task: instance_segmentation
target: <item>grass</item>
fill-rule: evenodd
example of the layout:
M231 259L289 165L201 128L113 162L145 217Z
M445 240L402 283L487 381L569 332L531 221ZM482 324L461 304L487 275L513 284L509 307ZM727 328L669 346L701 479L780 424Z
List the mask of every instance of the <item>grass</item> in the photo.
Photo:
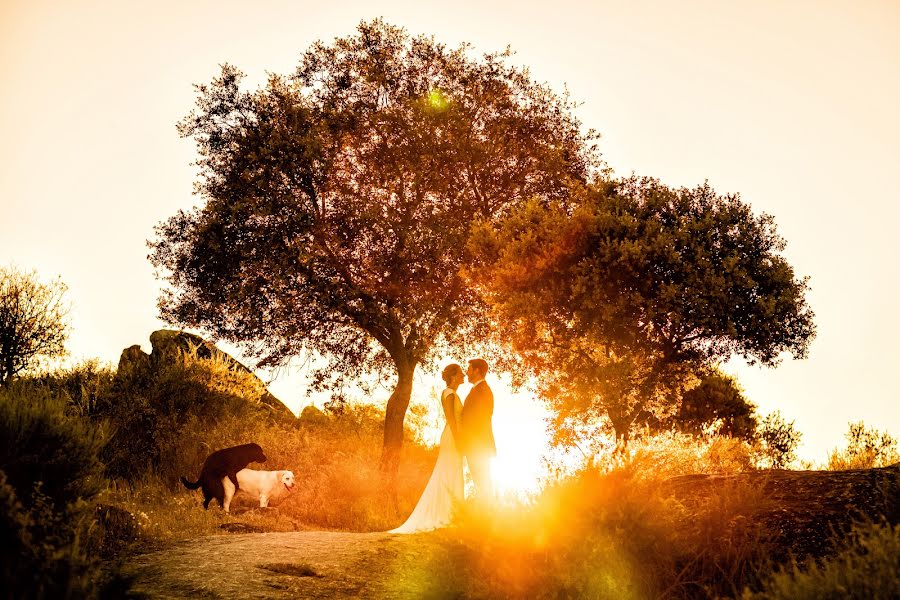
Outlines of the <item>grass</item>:
M810 559L800 563L795 561L774 571L765 581L760 591L745 591L743 600L887 600L900 598L900 525L869 522L859 524L839 545L833 556L820 560Z
M61 499L45 505L27 504L34 483L10 477L3 490L10 526L37 540L41 531L30 524L40 517L50 524L65 523L65 506L72 505L92 533L76 548L72 529L60 545L109 559L160 548L182 540L234 532L281 532L321 529L348 531L385 531L399 524L414 506L433 467L437 449L424 447L412 430L404 447L395 494L386 494L378 467L381 452L383 412L375 406L349 406L341 415L311 411L296 421L275 418L252 404L261 395L259 384L218 364L188 355L164 367L154 380L132 376L123 378L93 364L19 384L3 397L9 465L27 465L6 475L35 471L32 462L48 472L72 459L91 468L49 495ZM674 493L668 478L686 474L734 474L753 468L753 448L729 437L702 441L680 434L664 434L634 445L630 455L595 461L591 467L552 482L534 497L489 508L471 502L460 505L455 527L422 537L422 548L410 556L392 556L397 593L448 594L459 597L559 598L741 598L839 597L848 590L865 590L872 597L896 597L900 536L896 527L861 525L829 559L772 568L772 537L753 516L771 507L762 490L739 482L688 498ZM203 511L199 491L188 491L177 481L181 475L194 479L205 456L213 450L250 441L260 443L270 460L253 468L293 470L297 484L294 492L270 509L259 509L252 500L238 493L229 516L215 504ZM308 563L267 563L257 567L295 577L321 577ZM66 452L43 448L47 431L60 436ZM29 439L37 444L35 451L20 452Z

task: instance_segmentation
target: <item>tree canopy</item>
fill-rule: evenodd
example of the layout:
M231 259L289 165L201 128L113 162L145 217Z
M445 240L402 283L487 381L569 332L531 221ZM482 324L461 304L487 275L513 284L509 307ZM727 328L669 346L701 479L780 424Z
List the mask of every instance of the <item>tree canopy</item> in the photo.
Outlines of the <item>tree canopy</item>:
M686 391L682 396L680 404L676 412L667 418L660 419L651 413L638 417L638 422L646 421L652 430L674 430L700 437L720 435L736 438L751 442L756 439L759 424L756 412L756 406L745 397L742 390L734 378L723 373L714 371L702 378L697 386Z
M199 153L201 206L180 212L158 226L150 258L171 285L159 302L165 321L198 329L242 346L263 365L275 365L304 352L315 352L330 360L315 371L315 387L339 393L344 384L396 377L385 421L385 464L394 464L402 438L402 427L416 365L429 364L440 351L465 348L468 341L485 336L488 324L482 299L463 282L462 269L470 261L468 240L473 222L497 220L530 197L564 203L572 182L586 183L601 165L591 133L583 134L568 99L531 80L526 70L508 65L509 51L474 57L468 45L451 50L428 37L414 37L379 20L359 25L357 35L311 46L291 76L271 76L266 86L251 93L240 89L242 73L227 64L211 84L198 86L197 108L179 124L181 135L195 139Z
M27 272L14 267L0 267L0 383L7 385L11 378L32 367L42 359L64 355L69 331L68 314L69 308L65 300L66 286L59 278L44 284L35 271Z
M637 416L649 411L662 418L676 410L682 391L691 388L707 369L735 354L769 366L777 364L784 351L803 358L814 335L813 314L806 301L807 279L797 278L782 254L785 246L770 215L756 216L737 195L719 195L707 184L693 188L672 189L651 178L632 178L587 186L566 205L536 200L516 209L500 224L485 224L471 242L484 261L480 285L496 312L496 318L530 374L538 375L543 394L555 410L558 440L577 435L578 426L605 417L620 439L626 440Z

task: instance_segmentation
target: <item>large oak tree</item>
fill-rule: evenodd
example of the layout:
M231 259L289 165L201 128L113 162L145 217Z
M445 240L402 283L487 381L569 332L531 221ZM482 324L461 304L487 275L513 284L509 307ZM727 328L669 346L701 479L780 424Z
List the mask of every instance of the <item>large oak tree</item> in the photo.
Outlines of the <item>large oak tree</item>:
M574 441L580 430L601 420L611 425L619 441L626 442L637 418L650 412L663 419L677 410L680 397L708 369L734 355L769 366L777 364L783 352L803 358L814 335L813 314L806 301L807 281L797 276L782 254L785 246L770 215L757 216L737 195L719 195L706 184L692 189L672 189L653 179L633 177L618 181L593 184L573 193L567 205L535 200L511 212L502 223L484 225L471 242L484 262L481 286L496 312L502 338L511 341L529 374L535 375L555 414L558 441Z
M342 384L394 378L394 389L386 405L383 466L394 472L415 370L449 348L463 349L467 341L484 336L487 325L482 301L465 283L460 271L469 261L467 244L473 221L493 221L530 197L563 202L572 182L586 182L600 165L591 133L582 134L569 100L532 81L526 71L509 65L509 52L474 57L468 45L451 50L429 37L415 37L378 20L359 25L357 35L310 47L292 76L271 76L267 85L253 92L240 91L241 72L227 65L211 84L199 86L197 107L180 125L181 135L195 138L199 152L201 206L177 214L158 227L150 258L171 284L160 302L162 316L169 322L206 331L219 338L242 345L264 365L274 365L308 351L330 359L316 371L315 384L321 389L341 390Z

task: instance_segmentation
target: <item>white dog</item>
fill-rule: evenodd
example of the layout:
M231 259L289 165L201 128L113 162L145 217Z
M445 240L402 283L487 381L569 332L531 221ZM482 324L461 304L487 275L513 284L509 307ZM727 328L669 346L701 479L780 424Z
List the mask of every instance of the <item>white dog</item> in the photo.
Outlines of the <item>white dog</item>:
M294 474L290 471L285 470L277 471L263 471L248 469L243 469L237 472L237 479L240 492L244 492L258 499L260 507L268 507L270 499L278 500L292 491L295 485ZM229 512L230 504L235 494L235 487L227 476L223 480L223 485L225 490L223 507L225 512Z

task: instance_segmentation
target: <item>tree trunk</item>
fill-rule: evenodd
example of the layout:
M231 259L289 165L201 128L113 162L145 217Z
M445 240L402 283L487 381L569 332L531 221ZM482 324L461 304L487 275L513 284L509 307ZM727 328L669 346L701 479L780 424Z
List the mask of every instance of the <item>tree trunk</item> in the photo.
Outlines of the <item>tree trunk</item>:
M608 410L607 414L613 427L616 443L614 451L614 456L624 456L627 449L631 430L632 420L622 417L618 415L614 416Z
M403 439L403 425L407 409L410 402L415 365L403 364L397 364L398 382L387 403L384 427L383 450L381 461L381 468L384 478L392 489L394 485L399 465L399 456Z

